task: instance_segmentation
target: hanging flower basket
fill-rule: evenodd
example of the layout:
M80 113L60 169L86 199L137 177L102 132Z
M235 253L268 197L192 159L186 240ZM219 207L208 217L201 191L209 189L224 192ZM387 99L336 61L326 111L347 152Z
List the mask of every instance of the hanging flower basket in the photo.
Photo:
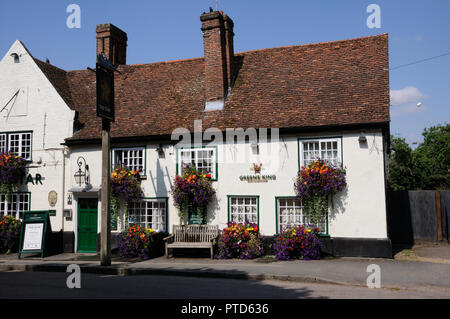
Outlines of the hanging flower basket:
M0 155L0 193L5 193L9 195L15 190L16 190L21 183L26 173L26 160L9 152L2 152Z
M343 190L347 185L345 176L346 172L345 170L321 159L318 159L310 163L309 163L307 167L302 167L297 176L295 184L295 189L297 196L301 199L303 204L307 207L310 214L311 223L318 224L324 215L328 210L328 197Z
M216 192L212 187L211 174L201 174L192 166L188 166L183 171L182 176L176 176L172 187L171 192L174 198L174 202L179 211L180 223L181 225L187 216L190 224L206 224L206 220L207 206Z
M111 175L111 194L112 228L117 230L118 211L120 207L120 203L125 203L125 208L127 211L128 204L132 202L138 201L142 196L142 191L140 181L139 171L133 171L129 170L126 166L120 166L115 168Z

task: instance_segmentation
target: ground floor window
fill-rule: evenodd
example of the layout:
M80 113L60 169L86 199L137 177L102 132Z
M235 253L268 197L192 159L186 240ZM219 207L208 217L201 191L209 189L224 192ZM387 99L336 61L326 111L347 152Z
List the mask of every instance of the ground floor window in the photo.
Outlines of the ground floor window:
M246 221L246 220L257 224L259 223L259 197L257 196L228 196L229 217L229 221L238 223L242 223Z
M277 231L280 232L287 228L288 226L307 225L311 225L307 207L303 206L301 200L297 198L293 197L288 197L284 198L276 198L277 214ZM327 232L327 216L323 216L322 220L315 226L319 228L320 232L326 234Z
M157 198L155 199L142 199L141 201L129 204L128 209L128 223L138 225L146 228L150 228L156 231L167 231L167 198Z
M12 193L10 197L5 194L0 194L0 215L5 216L10 215L16 218L23 218L23 213L30 210L30 193Z

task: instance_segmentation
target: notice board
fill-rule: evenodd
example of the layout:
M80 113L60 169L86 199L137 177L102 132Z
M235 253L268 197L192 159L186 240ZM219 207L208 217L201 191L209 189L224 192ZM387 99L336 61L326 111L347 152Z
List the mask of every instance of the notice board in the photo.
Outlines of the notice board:
M24 213L24 217L22 223L19 248L18 258L20 259L21 255L25 253L40 253L42 258L44 256L45 246L45 242L48 238L51 233L51 228L49 216L49 211L30 211Z

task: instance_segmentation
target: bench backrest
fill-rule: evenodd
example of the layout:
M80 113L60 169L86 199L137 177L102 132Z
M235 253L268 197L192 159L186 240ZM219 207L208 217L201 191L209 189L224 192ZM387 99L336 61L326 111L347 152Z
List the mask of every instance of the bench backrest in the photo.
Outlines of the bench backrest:
M174 242L209 242L213 239L217 237L219 233L218 225L173 225Z

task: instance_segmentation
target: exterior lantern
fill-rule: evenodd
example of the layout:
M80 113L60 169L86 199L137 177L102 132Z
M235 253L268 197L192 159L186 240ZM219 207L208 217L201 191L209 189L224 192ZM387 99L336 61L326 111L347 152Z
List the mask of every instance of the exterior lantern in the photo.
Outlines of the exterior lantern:
M75 181L79 186L82 186L82 184L88 185L89 183L89 179L87 175L87 171L89 170L88 166L86 163L85 159L83 157L79 157L77 160L77 165L79 166L78 171L76 171L74 175ZM84 170L82 170L82 167L84 163Z

